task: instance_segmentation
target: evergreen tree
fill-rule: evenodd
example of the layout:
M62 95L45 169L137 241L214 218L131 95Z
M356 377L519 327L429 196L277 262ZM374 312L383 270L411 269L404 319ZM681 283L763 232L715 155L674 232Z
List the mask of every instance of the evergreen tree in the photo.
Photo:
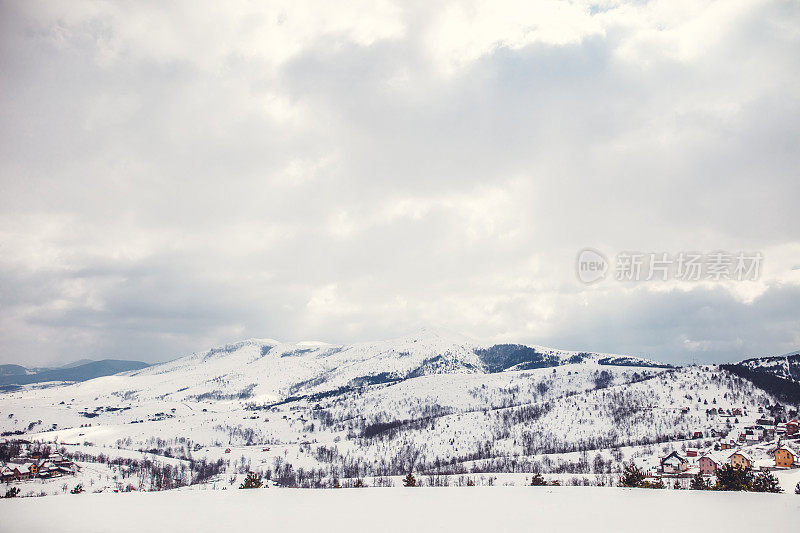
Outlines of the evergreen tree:
M408 487L416 487L417 483L416 479L413 475L413 474L409 472L407 476L403 479L403 486Z
M715 486L715 490L730 491L747 491L751 490L753 481L753 474L751 469L734 466L730 464L726 464L716 470L717 481Z
M795 494L796 494L800 495L800 482L798 482L795 488Z
M756 492L761 492L778 493L782 492L778 479L772 474L768 472L761 472L753 479L752 486L752 490Z
M79 483L69 492L72 494L79 494L83 492L84 492L83 484Z
M691 490L710 490L711 486L709 481L704 478L699 472L692 479L690 486Z
M619 485L623 487L639 487L643 486L645 479L644 473L632 462L624 466L623 472L621 476Z
M242 489L260 488L263 484L262 480L262 476L257 474L253 472L249 472L246 478L239 488Z

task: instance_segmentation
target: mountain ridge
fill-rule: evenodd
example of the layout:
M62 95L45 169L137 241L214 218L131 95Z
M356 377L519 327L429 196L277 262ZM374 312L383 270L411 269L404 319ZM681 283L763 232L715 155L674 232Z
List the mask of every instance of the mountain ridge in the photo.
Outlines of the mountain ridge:
M56 368L27 368L20 365L0 365L0 387L12 387L47 382L81 382L122 372L141 369L150 365L140 361L105 359L104 360L85 362L78 361L79 364L70 364Z

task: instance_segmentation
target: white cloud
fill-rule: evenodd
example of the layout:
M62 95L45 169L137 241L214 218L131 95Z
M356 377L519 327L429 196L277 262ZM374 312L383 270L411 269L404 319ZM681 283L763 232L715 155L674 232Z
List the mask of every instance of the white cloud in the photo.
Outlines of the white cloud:
M738 1L715 2L604 2L342 3L126 4L4 3L0 20L0 301L0 360L33 364L89 356L161 359L242 337L314 338L338 342L394 336L429 322L489 339L536 342L562 347L638 353L681 362L697 351L714 360L797 348L798 227L796 213L800 103L799 8L790 2ZM573 272L576 251L588 245L605 251L762 250L765 271L758 283L581 286Z

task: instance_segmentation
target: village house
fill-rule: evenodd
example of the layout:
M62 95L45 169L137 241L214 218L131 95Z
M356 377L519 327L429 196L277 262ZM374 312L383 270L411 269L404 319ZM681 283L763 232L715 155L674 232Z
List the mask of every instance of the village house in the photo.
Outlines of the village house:
M28 476L27 477L31 478L35 477L38 473L38 464L35 462L31 462L29 463L25 463L20 467L20 471L24 473L27 472Z
M47 459L47 461L51 462L54 466L59 467L72 467L72 461L64 457L60 454L56 453L57 454L51 454Z
M794 449L789 448L784 445L777 448L773 453L776 467L781 467L790 468L796 465L799 459L798 454Z
M720 442L720 446L721 450L727 450L732 448L733 447L733 443L732 445L731 441L725 440L727 441L722 441Z
M12 471L14 481L25 479L29 476L25 475L21 469L21 465L10 464L9 467Z
M3 465L0 469L0 481L7 483L14 480L15 474L13 470L6 465Z
M785 425L785 431L787 436L790 436L796 434L800 431L800 423L797 418L789 421Z
M48 478L63 475L72 475L74 474L72 461L57 453L53 454L46 458L42 458L40 453L32 454L23 453L13 459L8 464L0 465L0 481L8 483L15 481L38 478ZM39 457L33 461L34 457Z
M699 470L702 475L714 475L717 469L723 466L726 462L726 458L722 456L713 453L709 453L701 457L698 462L699 466Z
M678 474L686 471L688 465L686 459L682 457L676 452L672 452L672 453L660 460L660 469L662 473L669 474Z
M752 458L745 452L740 450L735 452L729 456L729 463L735 467L744 468L752 468L753 464Z

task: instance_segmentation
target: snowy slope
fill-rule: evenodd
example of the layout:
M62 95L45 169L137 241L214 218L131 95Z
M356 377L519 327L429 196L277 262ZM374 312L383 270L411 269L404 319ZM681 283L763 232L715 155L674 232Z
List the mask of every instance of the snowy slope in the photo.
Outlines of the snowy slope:
M565 351L515 344L483 344L455 334L427 330L399 339L349 345L332 345L319 342L283 343L269 339L253 339L191 355L148 368L70 385L34 385L0 396L0 430L9 435L55 445L86 465L87 481L112 488L131 479L147 484L140 471L126 474L120 465L105 465L110 458L143 458L169 465L179 458L187 469L197 460L221 461L223 476L215 478L213 486L234 487L250 469L275 477L284 485L323 486L335 478L398 476L411 470L456 476L468 472L523 474L534 470L556 475L607 476L619 471L622 460L635 459L650 465L666 452L691 447L707 449L722 438L733 438L776 398L716 366L665 368L648 360L616 355ZM740 417L723 417L716 411L742 409Z
M771 374L782 378L800 382L800 351L796 351L790 353L778 356L767 356L747 359L740 362L739 365L754 371Z
M424 329L412 335L397 339L347 345L335 345L318 342L283 343L270 339L252 339L194 354L124 375L127 379L109 380L117 391L122 385L128 394L143 400L167 396L176 401L204 398L231 399L247 399L257 402L274 402L285 399L434 374L481 374L546 367L582 362L603 364L609 366L664 366L647 360L626 356L556 350L539 346L512 344L494 345L476 342L464 336L438 330Z

